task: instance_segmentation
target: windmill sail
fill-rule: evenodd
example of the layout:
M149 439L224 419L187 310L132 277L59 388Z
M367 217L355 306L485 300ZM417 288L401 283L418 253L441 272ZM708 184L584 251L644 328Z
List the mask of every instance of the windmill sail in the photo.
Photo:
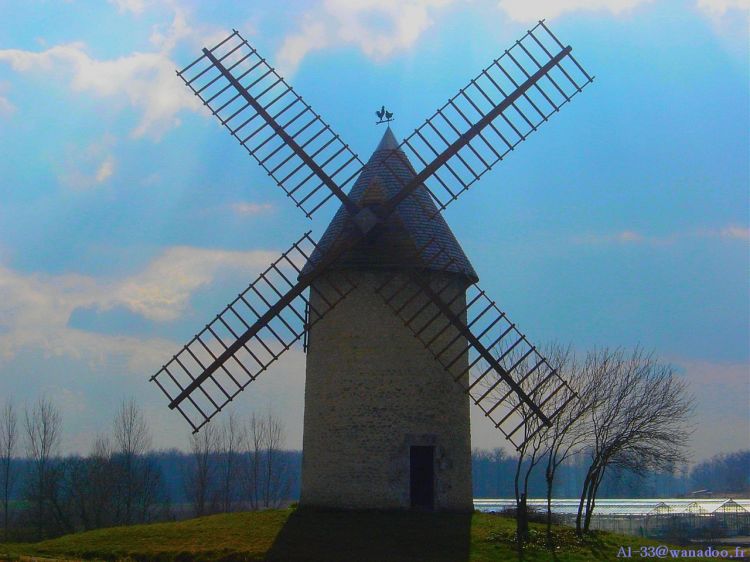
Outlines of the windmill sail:
M268 173L295 203L309 217L335 195L355 213L356 209L342 191L348 183L356 177L362 167L361 161L318 114L309 106L236 30L212 49L204 48L201 56L177 73L228 130Z
M388 278L378 289L384 300L454 379L470 395L472 400L517 449L551 421L566 404L577 398L575 393L560 375L475 282L466 292L466 302L462 305L464 293L455 291L455 283L449 277L435 284L435 277L425 277L414 271L407 275L397 274ZM437 263L448 271L453 260L435 240L430 240L419 252L422 257L428 255L429 267L433 269ZM464 338L465 347L455 345ZM462 359L469 354L468 366ZM446 345L447 334L451 336Z
M274 262L201 331L195 336L165 365L151 378L170 400L170 408L178 410L196 432L251 382L303 336L306 330L356 287L344 276L329 277L324 273L316 277L307 276L304 281L295 281L303 266L309 259L316 246L308 232ZM312 290L325 292L320 300L322 307L312 308L305 292L314 277L316 282Z
M417 179L427 187L441 211L568 102L593 80L571 54L571 47L564 47L543 22L540 22L478 75L402 142L401 150L424 167ZM394 207L409 193L413 186L408 186L403 194L393 202Z

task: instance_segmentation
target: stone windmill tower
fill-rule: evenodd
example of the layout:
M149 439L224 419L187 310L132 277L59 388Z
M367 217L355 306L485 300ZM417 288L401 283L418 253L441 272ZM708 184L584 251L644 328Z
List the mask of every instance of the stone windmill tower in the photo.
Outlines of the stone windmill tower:
M301 504L332 507L402 508L414 505L464 511L472 510L469 398L375 291L398 272L424 268L433 275L451 282L457 295L479 279L466 256L425 190L418 190L419 201L405 201L387 218L373 242L345 253L331 268L341 270L358 288L310 330L307 353L302 491ZM380 205L401 189L384 163L390 161L399 177L411 178L416 175L389 128L348 195L360 205ZM345 209L341 208L323 235L311 263L356 229ZM439 239L454 260L444 272L438 264L424 264L415 259L416 249L430 238ZM454 343L457 348L465 347L465 337ZM465 298L458 299L457 311L465 306ZM310 301L313 306L321 306L317 296ZM463 356L464 368L469 359Z
M517 448L543 430L576 394L478 285L476 273L440 212L593 80L541 21L399 144L389 128L366 165L236 31L177 74L309 218L335 196L342 205L316 245L307 231L151 378L168 397L170 408L178 410L196 432L300 339L307 352L301 506L363 509L417 508L461 511L472 509L469 410L472 402ZM393 119L384 107L377 114L381 122Z

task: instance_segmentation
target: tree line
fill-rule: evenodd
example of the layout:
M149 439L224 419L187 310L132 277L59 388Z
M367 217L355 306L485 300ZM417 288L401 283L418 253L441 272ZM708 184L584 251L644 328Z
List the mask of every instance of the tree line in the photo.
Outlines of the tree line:
M742 450L737 452L719 454L694 466L690 476L692 489L696 491L706 491L712 493L746 494L750 493L750 450Z
M598 498L671 498L688 496L691 492L706 488L694 476L694 471L686 462L673 472L649 471L643 474L636 474L626 468L614 467L604 475L598 494ZM517 456L503 449L498 448L491 450L474 449L472 456L472 467L475 498L514 498L514 482L517 463ZM589 458L584 452L578 452L559 467L554 480L553 498L579 498L582 483L588 470ZM530 472L528 491L528 498L546 498L548 489L544 471L537 469ZM525 475L528 466L525 461L520 472Z
M284 430L280 420L271 414L243 420L230 412L223 424L212 424L202 431L191 436L189 452L158 453L153 451L151 434L142 411L133 400L122 401L113 419L111 431L97 436L88 455L61 455L62 417L54 402L42 396L35 403L20 410L9 398L0 411L0 487L4 540L37 540L67 533L117 525L127 525L228 511L278 507L289 498L296 465L284 449Z

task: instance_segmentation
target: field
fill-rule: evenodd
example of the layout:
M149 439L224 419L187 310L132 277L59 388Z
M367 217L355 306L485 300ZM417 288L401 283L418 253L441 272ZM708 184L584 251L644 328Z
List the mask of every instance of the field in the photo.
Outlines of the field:
M556 549L548 550L544 545L544 527L536 524L531 525L532 541L520 554L513 541L515 522L509 518L480 513L465 515L424 513L332 512L308 512L289 509L216 515L177 522L104 529L69 535L38 543L0 544L0 559L9 560L53 559L64 560L88 559L154 561L249 561L256 560L348 562L353 561L401 562L422 561L435 562L524 560L529 562L615 560L620 546L631 547L634 559L639 558L637 551L641 546L658 545L653 541L607 533L597 533L584 540L578 540L570 528L555 527Z

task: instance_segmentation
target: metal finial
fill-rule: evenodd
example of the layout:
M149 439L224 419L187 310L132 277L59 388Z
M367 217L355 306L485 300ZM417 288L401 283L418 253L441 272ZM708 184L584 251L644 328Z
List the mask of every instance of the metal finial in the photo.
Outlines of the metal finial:
M393 113L388 111L383 104L380 110L375 112L379 120L375 124L388 123L394 120Z

